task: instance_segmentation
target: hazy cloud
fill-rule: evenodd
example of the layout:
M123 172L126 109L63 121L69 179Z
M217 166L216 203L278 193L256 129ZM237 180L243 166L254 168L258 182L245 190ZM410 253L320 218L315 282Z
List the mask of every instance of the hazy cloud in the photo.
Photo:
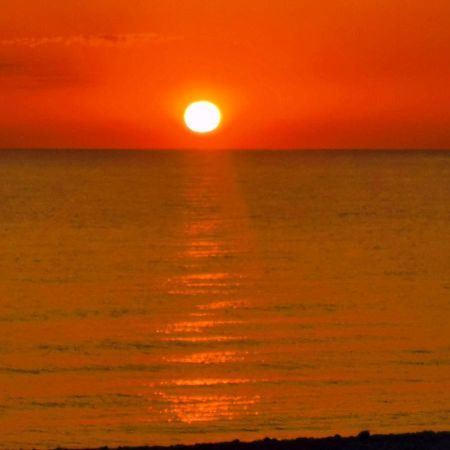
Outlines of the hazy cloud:
M54 45L76 46L105 47L126 47L131 45L154 44L161 44L177 40L179 40L179 37L173 36L166 36L153 33L128 33L124 34L100 34L84 35L62 36L36 37L31 37L7 39L0 40L0 46L17 46L31 48Z
M40 55L33 55L27 58L22 55L0 55L0 72L1 88L7 89L40 88L56 88L77 85L87 86L92 84L92 77L83 76L78 70L78 66L63 56L55 59L52 55Z
M180 39L178 37L161 35L154 33L125 33L123 34L86 34L63 36L28 37L0 39L0 76L3 86L7 85L10 88L56 88L76 85L91 86L96 80L94 69L90 68L88 73L83 71L75 56L69 51L63 50L78 47L103 48L127 48L132 46L161 45Z
M21 73L23 70L23 65L15 62L5 61L0 60L0 75L3 74L12 74Z

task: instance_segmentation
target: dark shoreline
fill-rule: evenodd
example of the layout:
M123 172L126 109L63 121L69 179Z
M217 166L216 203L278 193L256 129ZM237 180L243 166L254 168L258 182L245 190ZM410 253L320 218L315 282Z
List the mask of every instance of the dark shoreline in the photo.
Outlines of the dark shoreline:
M366 430L356 436L348 437L335 436L324 438L301 438L286 440L280 440L267 438L251 442L243 442L236 440L229 442L197 444L193 445L155 446L119 447L115 450L379 450L450 450L450 431L437 432L427 431L413 433L378 435L371 435ZM76 450L108 450L110 447L97 447L95 448L85 448ZM69 450L59 446L56 450Z

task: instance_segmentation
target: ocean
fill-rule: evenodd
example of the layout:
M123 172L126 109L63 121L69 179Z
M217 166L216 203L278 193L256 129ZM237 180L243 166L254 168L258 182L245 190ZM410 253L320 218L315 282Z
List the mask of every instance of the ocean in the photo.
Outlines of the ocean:
M9 449L190 443L269 437L345 435L368 429L373 433L449 429L450 421L450 152L322 151L86 151L0 150L0 447Z

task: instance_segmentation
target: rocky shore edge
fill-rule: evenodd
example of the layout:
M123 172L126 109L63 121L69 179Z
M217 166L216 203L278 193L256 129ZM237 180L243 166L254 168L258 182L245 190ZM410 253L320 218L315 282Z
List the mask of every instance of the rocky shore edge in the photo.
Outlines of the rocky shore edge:
M439 432L427 431L414 433L392 434L377 434L371 435L369 431L362 431L357 436L343 437L339 435L323 438L300 438L283 440L268 438L251 442L243 442L237 439L229 442L211 443L188 445L160 446L138 446L133 447L125 446L113 448L106 447L80 448L75 450L450 450L450 431L443 431ZM70 450L67 448L59 447L54 450Z

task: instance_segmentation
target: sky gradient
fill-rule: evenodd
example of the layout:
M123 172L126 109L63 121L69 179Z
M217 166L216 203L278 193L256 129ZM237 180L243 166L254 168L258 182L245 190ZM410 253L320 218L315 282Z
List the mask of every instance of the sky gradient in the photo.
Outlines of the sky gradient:
M450 2L446 0L324 0L317 2L298 0L271 1L253 0L93 0L86 2L75 0L17 0L3 4L0 22L0 148L27 147L92 148L450 148ZM197 136L188 131L182 121L183 111L189 102L207 98L221 106L224 121L220 130L208 136Z

